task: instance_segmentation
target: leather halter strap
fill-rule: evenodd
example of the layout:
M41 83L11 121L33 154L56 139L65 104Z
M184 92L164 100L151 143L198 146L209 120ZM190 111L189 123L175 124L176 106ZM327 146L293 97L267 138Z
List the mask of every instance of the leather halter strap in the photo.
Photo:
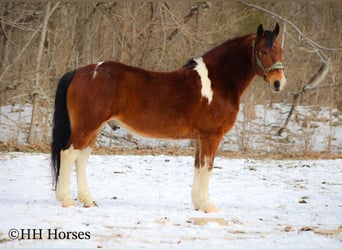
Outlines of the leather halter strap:
M278 61L273 64L269 67L265 68L260 59L258 56L257 51L255 48L255 39L252 43L252 46L254 51L254 55L256 62L257 66L259 66L262 70L264 74L264 78L266 77L269 71L280 69L280 70L284 70L284 66L283 66L282 62Z

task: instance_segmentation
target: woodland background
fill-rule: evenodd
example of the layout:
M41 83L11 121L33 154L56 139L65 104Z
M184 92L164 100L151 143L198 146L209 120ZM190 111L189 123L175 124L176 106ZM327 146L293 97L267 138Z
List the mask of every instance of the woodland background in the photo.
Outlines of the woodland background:
M0 134L0 145L46 145L50 144L54 97L58 81L64 73L83 65L108 60L113 60L153 70L166 71L176 69L183 65L191 58L200 56L210 49L233 37L255 32L261 22L266 29L272 29L277 21L281 27L280 40L284 47L283 62L288 83L283 93L275 94L267 88L262 79L257 78L243 96L241 113L242 117L237 125L239 130L235 142L239 142L235 150L245 152L249 151L262 152L266 148L262 145L254 148L248 147L248 138L260 132L265 144L278 142L274 150L285 150L287 154L314 151L314 147L310 143L315 135L314 130L320 127L317 122L327 125L324 133L327 143L320 151L324 153L341 153L342 142L336 131L342 131L342 2L289 2L281 1L265 3L205 2L176 1L160 2L132 1L106 2L0 2L0 107L0 130L11 128L8 132ZM265 122L257 131L252 124L258 116L256 106L272 108L276 103L288 108L278 110L284 114L272 129L272 137L265 133L270 125ZM115 141L132 142L131 147L143 147L129 134L125 134L120 138L109 129L102 135L110 140L109 146L116 145ZM322 107L326 108L325 117L316 118ZM293 147L299 141L306 141L299 147ZM290 126L291 122L300 125L295 129Z

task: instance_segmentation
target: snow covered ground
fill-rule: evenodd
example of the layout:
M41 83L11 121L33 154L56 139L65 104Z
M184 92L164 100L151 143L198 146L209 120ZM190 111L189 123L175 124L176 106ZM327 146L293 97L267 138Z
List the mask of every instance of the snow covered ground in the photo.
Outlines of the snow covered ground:
M255 119L244 121L244 105L240 104L240 111L233 129L226 134L223 139L220 146L220 150L225 150L237 152L248 150L254 152L291 154L301 152L305 153L310 152L323 152L338 153L342 151L342 113L336 108L331 110L327 107L305 106L299 106L295 109L294 114L282 136L278 136L277 132L283 124L291 107L289 105L273 103L272 105L256 105L255 108L256 115ZM19 144L24 144L26 140L31 120L31 105L0 106L0 142ZM112 146L117 146L130 148L159 147L172 146L189 147L189 140L176 141L148 139L137 136L127 140L127 131L124 129L120 129L113 132L107 124L101 132L107 136L102 135L98 138L97 143L105 147ZM43 110L47 115L45 123L50 124L45 131L38 131L37 136L50 136L51 132L52 110Z
M55 198L52 190L48 154L8 153L0 152L0 247L173 247L182 248L227 247L270 248L279 247L342 248L342 159L332 160L260 160L216 158L210 189L211 198L221 211L210 215L192 209L190 195L193 173L193 158L189 156L174 157L170 156L115 156L91 155L88 168L88 180L92 193L100 207L86 208L79 206L68 208L62 208ZM70 182L72 192L76 197L76 181L74 171Z

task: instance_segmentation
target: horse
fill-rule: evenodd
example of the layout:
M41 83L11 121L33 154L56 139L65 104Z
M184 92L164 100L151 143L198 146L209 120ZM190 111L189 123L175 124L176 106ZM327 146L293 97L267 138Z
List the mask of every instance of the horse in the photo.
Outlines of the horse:
M241 96L256 75L261 76L274 92L281 92L286 82L282 60L282 49L278 40L279 25L277 22L273 30L264 30L262 23L257 28L257 32L230 39L197 58L191 59L179 69L167 72L156 72L112 61L101 62L80 67L63 75L58 84L55 99L51 151L52 172L56 198L66 207L76 205L70 194L69 182L72 167L75 163L77 182L77 199L85 208L97 205L89 190L86 175L86 165L101 130L106 122L113 121L131 132L147 137L161 139L189 139L195 141L194 174L191 196L194 209L209 212L218 211L217 207L209 200L208 189L216 152L222 138L233 126L238 113Z

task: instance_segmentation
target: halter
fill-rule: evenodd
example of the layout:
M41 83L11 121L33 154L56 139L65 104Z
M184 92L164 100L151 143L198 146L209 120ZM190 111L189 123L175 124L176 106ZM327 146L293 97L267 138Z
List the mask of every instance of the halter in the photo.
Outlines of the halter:
M258 66L262 69L264 74L264 77L265 79L269 71L275 70L279 69L284 70L284 68L283 64L279 61L276 62L269 67L267 68L264 67L262 63L260 58L259 58L257 54L257 50L255 48L255 39L252 43L252 45L254 52L254 56L256 60L257 66Z

